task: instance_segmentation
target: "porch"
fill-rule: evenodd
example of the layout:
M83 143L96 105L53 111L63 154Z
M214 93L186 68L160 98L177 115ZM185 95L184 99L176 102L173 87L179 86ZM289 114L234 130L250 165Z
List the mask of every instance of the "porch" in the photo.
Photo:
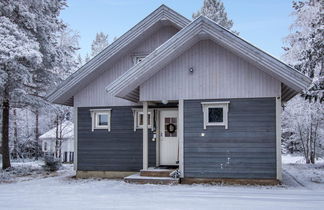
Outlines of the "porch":
M132 183L139 183L146 184L144 183L157 184L175 184L179 183L179 178L183 177L183 100L177 101L164 101L160 102L148 101L143 101L143 109L138 112L134 111L134 116L138 125L133 127L140 127L143 131L143 166L139 173L128 176L124 178L125 182ZM149 141L155 141L156 145L156 162L155 167L149 167L148 161L149 153L149 149L148 147ZM151 129L153 134L153 138L149 140L149 129Z

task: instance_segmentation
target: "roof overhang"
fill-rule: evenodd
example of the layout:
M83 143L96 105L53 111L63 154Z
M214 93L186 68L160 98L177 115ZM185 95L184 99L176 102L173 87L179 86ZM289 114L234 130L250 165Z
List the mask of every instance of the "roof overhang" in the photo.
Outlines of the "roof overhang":
M73 96L81 89L85 87L102 72L106 70L107 66L111 65L128 49L138 40L144 40L145 38L144 33L149 34L150 31L153 31L161 25L171 25L179 29L183 28L190 23L190 21L178 13L164 5L162 5L124 34L111 44L99 54L93 58L59 85L55 90L48 94L47 98L50 102L64 105L73 106Z
M210 39L214 41L218 44L238 55L248 61L252 62L260 69L283 83L282 91L286 94L284 99L288 100L302 90L308 87L311 82L311 79L286 64L263 51L237 36L206 17L200 16L154 51L141 62L130 69L113 82L106 87L106 91L115 96L136 102L139 101L139 91L138 87L156 73L164 66L168 64L174 58L182 53L200 40L206 39Z

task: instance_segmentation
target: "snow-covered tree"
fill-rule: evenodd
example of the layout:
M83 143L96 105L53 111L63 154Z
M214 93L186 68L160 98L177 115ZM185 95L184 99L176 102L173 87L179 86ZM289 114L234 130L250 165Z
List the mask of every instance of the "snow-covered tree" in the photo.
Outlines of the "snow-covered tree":
M285 39L286 46L284 47L285 51L283 58L286 62L301 72L313 79L312 83L308 89L301 95L308 100L306 101L299 96L297 96L287 104L283 116L283 128L284 134L283 138L285 142L290 142L293 144L299 143L299 148L303 153L307 163L314 163L316 156L320 155L323 150L322 146L324 142L320 142L323 140L323 128L324 106L323 102L324 98L324 50L324 44L323 40L324 34L323 30L324 18L322 11L324 10L320 0L305 0L303 1L293 2L293 11L292 15L296 18L290 28L291 32Z
M223 2L219 0L204 0L202 8L195 13L193 13L192 17L195 19L199 17L201 15L205 16L209 18L226 29L230 30L236 34L238 34L238 32L234 31L231 30L233 26L233 22L232 20L228 18L227 13L225 10L225 8Z
M43 97L48 86L53 81L51 70L59 61L58 57L57 40L56 33L65 26L58 17L60 12L65 7L65 0L46 0L42 1L34 0L14 0L0 0L0 41L1 45L0 54L0 81L2 108L3 115L2 126L3 160L3 168L10 168L9 147L9 115L11 107L34 106L38 106L44 103Z
M96 36L95 40L93 40L91 47L91 56L93 57L95 56L108 46L108 35L107 35L102 32L100 32L96 34Z
M86 64L88 62L89 62L91 58L90 57L88 53L87 53L84 60Z
M297 142L299 146L305 157L306 163L315 163L316 157L323 154L323 148L320 147L324 144L324 104L318 102L309 102L300 97L296 97L289 102L285 108L282 116L283 124L283 133L289 133L287 141L290 142Z
M323 24L324 26L323 1L317 0L307 0L305 1L293 2L293 8L294 10L292 14L296 19L290 28L291 32L285 39L286 46L284 47L285 51L283 58L286 62L294 67L301 72L313 79L312 85L309 88L303 95L307 99L311 100L312 99L324 101L324 44L323 39L324 35Z
M11 106L15 106L24 99L29 100L25 85L30 83L32 80L32 70L28 67L41 64L42 56L39 50L39 45L34 37L31 36L23 30L18 27L16 23L15 23L5 16L1 16L0 19L0 87L0 95L2 103L2 155L2 165L3 169L10 167L9 144L9 115Z

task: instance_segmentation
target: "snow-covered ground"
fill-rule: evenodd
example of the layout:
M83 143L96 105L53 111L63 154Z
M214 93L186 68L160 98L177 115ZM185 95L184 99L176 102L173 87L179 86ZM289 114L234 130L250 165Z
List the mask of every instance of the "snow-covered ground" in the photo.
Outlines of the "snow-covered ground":
M305 161L303 157L299 156L296 156L287 155L283 156L283 172L286 177L287 178L291 178L294 182L295 180L296 184L309 189L320 189L324 191L324 159L318 159L315 164L305 164ZM285 183L283 184L287 184L289 183Z
M165 186L128 184L118 180L83 179L77 179L73 178L74 173L71 165L65 165L63 169L53 174L34 173L28 176L30 179L16 178L12 177L10 182L4 182L0 183L0 209L45 209L49 210L54 209L132 209L152 209L156 210L165 209L183 209L187 210L196 209L271 209L314 209L323 209L324 205L324 188L323 184L316 183L317 187L306 185L305 186L299 184L291 177L284 175L286 182L281 186L266 187L256 186L188 185ZM284 168L289 171L292 175L296 175L294 170L291 171L292 163L288 164L284 163ZM37 169L40 163L26 163L23 165L31 165ZM298 170L305 170L299 167L295 167Z

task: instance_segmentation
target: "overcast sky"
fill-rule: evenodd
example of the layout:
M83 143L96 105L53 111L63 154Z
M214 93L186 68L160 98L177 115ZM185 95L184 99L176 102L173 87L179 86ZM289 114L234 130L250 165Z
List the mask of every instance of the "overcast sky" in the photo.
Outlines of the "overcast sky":
M86 53L90 53L91 43L95 36L96 32L103 32L109 35L109 42L111 43L114 37L119 37L125 32L161 5L165 4L179 13L190 19L193 12L196 12L202 5L203 0L67 0L69 7L62 12L61 16L66 23L73 29L79 32L80 36L80 54L84 57ZM224 5L229 17L234 21L234 25L233 29L239 32L241 37L258 47L276 57L280 58L283 53L282 47L283 45L283 39L289 32L289 27L293 20L290 15L292 11L292 0L223 0Z

